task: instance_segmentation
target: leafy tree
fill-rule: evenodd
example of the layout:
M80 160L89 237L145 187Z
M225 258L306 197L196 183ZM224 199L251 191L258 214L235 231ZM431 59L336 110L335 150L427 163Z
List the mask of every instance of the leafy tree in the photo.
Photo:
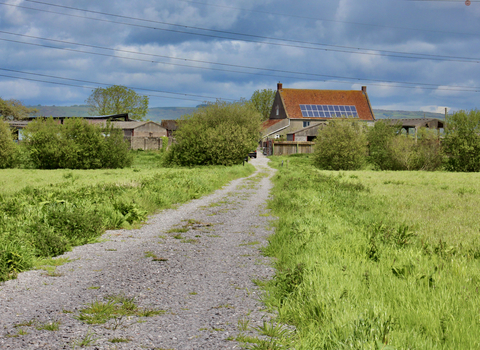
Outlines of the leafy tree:
M166 164L187 166L198 165L231 165L241 163L250 150L256 148L259 136L261 117L252 104L244 101L232 103L218 101L202 108L190 115L183 117L179 122L179 127L175 134L176 143L172 145L166 156Z
M0 118L0 169L7 168L13 166L15 158L17 151L17 146L13 140L12 132L8 124L4 122L2 118Z
M321 169L330 170L353 170L360 169L364 164L366 158L367 144L363 125L356 121L346 120L332 120L319 131L317 136L313 158L314 165Z
M24 119L30 115L39 111L34 108L29 108L23 105L21 101L16 100L12 99L6 100L0 98L0 117L2 117L6 120L19 120Z
M273 104L276 92L271 89L264 89L262 90L256 90L252 95L250 100L256 109L262 116L262 120L266 120L269 119L270 114Z
M90 107L90 115L106 115L126 113L130 113L133 119L143 120L148 111L149 97L145 95L139 95L133 90L121 85L114 85L107 88L102 88L100 87L93 90L92 93L86 102Z
M461 110L446 118L445 137L443 142L444 150L448 158L446 165L447 170L463 172L476 172L480 171L480 111L476 109L468 112Z

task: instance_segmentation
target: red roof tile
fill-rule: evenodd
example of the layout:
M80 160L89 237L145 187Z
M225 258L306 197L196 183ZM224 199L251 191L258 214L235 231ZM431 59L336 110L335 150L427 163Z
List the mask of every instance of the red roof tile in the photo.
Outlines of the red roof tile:
M355 105L360 119L365 120L374 120L374 117L371 111L366 94L362 91L340 90L317 90L295 89L284 89L279 90L279 91L289 118L296 118L305 119L302 115L300 107L300 104L342 105ZM324 118L308 118L311 119L326 119Z
M264 130L284 120L282 119L271 119L267 120L262 123L261 130Z

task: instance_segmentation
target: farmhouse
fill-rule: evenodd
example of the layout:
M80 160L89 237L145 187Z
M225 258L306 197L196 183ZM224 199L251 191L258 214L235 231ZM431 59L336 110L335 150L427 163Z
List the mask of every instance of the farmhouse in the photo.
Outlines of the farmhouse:
M316 134L319 128L330 120L340 118L352 118L372 123L376 120L364 85L359 91L345 90L329 90L295 89L283 88L282 84L278 82L276 94L269 119L263 123L262 130L262 137L276 139L285 138L289 141L312 141Z

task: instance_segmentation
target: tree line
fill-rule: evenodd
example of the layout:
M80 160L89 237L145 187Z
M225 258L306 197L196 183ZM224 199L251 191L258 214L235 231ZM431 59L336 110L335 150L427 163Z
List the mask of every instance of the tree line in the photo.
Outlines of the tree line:
M429 171L442 170L464 172L480 172L480 111L476 110L466 111L461 110L447 117L443 136L441 139L436 131L420 128L415 138L402 133L401 125L391 125L388 121L378 120L373 127L368 127L358 121L344 120L336 120L330 122L318 132L313 159L316 166L322 169L331 170L356 170L369 166L377 170L425 170Z

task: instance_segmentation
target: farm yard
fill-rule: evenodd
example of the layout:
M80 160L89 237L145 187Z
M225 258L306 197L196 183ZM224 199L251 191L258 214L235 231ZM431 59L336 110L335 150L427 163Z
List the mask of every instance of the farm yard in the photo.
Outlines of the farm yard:
M275 224L276 231L264 253L276 258L276 275L273 280L265 282L267 306L278 312L278 321L294 325L297 332L294 338L294 349L475 349L480 347L480 248L479 225L480 177L479 173L344 171L322 171L313 167L308 155L284 157L273 157L273 163L279 170L273 180L275 185L270 207L278 220ZM288 344L292 340L286 338L283 344Z

